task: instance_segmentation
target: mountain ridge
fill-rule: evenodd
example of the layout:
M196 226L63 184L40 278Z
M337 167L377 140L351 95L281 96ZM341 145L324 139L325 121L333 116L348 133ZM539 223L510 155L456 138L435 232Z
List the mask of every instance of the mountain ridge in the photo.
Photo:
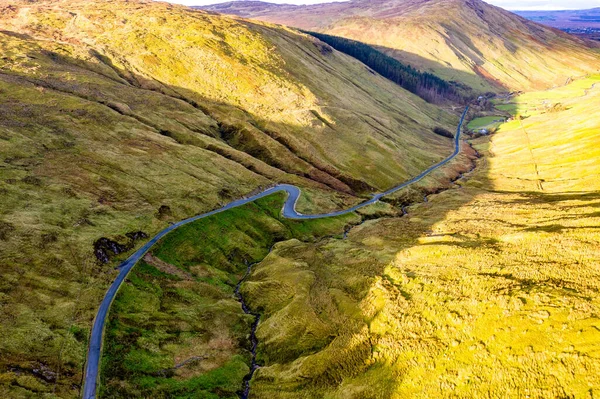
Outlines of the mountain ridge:
M446 80L453 80L465 82L478 91L492 90L496 91L541 89L563 84L568 78L596 72L600 67L598 52L598 44L576 38L560 31L537 24L502 9L477 0L433 0L429 1L411 0L379 0L372 2L361 0L354 0L349 2L320 4L288 8L253 2L231 2L202 8L301 28L360 41L377 47L382 51L400 61L423 71L434 73Z

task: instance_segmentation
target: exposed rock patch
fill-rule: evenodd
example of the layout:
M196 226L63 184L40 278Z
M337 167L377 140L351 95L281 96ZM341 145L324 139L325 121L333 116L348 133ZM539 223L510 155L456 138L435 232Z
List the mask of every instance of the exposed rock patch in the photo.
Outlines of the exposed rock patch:
M127 251L133 248L136 241L147 238L147 234L141 231L133 232L126 233L125 237L119 237L114 240L104 237L100 238L94 242L94 254L99 261L103 263L109 263L111 258L112 257ZM123 244L123 239L128 240Z

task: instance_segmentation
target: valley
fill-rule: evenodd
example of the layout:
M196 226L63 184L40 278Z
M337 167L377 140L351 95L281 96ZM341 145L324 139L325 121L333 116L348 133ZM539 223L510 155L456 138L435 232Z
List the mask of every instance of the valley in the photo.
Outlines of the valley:
M600 120L595 109L600 97L600 47L595 43L548 28L477 0L359 0L303 6L246 1L196 8L145 0L16 0L0 5L0 397L13 398L380 398L594 397L600 395L600 182Z
M456 131L454 142L455 147L452 155L424 171L410 180L379 194L372 194L372 198L351 208L327 213L307 215L298 213L295 208L301 194L300 189L294 186L284 185L278 185L245 199L234 201L219 209L172 225L155 236L145 245L119 266L120 272L108 291L95 318L94 326L91 335L85 375L84 398L93 398L97 389L97 383L105 322L111 305L115 298L119 289L134 266L143 259L146 260L148 251L163 237L181 227L200 220L211 217L279 193L284 193L287 197L281 208L281 218L295 220L316 220L343 217L375 204L386 197L417 183L431 174L454 160L460 152L463 123L468 111L468 106L463 113ZM247 269L246 273L236 285L234 292L236 297L242 304L242 309L245 314L255 316L256 320L252 326L254 332L258 324L260 315L252 312L247 306L240 291L242 284L251 274L251 267L248 260L244 259L244 264ZM250 379L254 370L257 343L255 336L251 336L252 365L246 381ZM125 354L119 353L119 362L125 362L122 358ZM130 396L132 392L124 392L123 396ZM121 352L125 349L115 343ZM121 377L122 373L117 373L117 377ZM170 269L177 270L177 266ZM235 252L236 248L229 250ZM150 259L156 259L150 255ZM234 264L233 267L241 267Z
M389 217L371 221L351 230L346 240L332 239L313 244L293 241L280 244L257 267L244 289L250 306L264 311L257 333L263 366L256 373L252 388L256 398L337 397L386 398L417 397L490 397L490 392L498 392L497 397L593 397L599 391L598 286L600 239L598 204L598 121L591 108L600 91L592 86L597 78L555 91L534 93L511 99L526 119L503 124L495 135L472 140L475 148L483 154L475 170L456 183L455 188L430 197L428 202L409 207L407 218ZM567 108L558 112L547 112L545 102L559 96ZM559 134L552 127L566 120L571 122ZM589 89L583 99L581 87Z
M63 1L0 3L0 102L0 194L0 264L2 272L2 311L0 315L0 397L49 396L76 397L80 394L92 321L104 294L119 272L115 268L147 239L177 221L197 215L280 182L303 187L303 194L296 208L303 213L327 212L361 203L371 191L383 191L443 160L452 149L452 140L435 134L433 128L455 129L459 116L412 94L380 76L370 73L364 65L301 33L256 22L242 21L164 3L112 2ZM146 28L148 17L163 30Z
M477 168L423 204L422 193L443 183L447 171L439 170L419 183L396 193L373 209L339 219L302 222L309 235L295 236L296 221L285 221L279 213L283 199L266 198L250 206L261 211L235 219L249 221L245 228L233 219L191 225L165 239L152 254L163 262L136 271L116 301L109 334L109 360L105 366L106 397L136 394L154 396L185 395L186 388L208 393L217 383L221 397L236 397L242 376L248 372L248 337L235 326L252 324L252 319L238 312L238 319L222 320L235 314L234 282L244 274L245 265L253 265L239 288L248 307L262 316L256 330L258 367L250 384L252 397L294 398L299 397L487 397L490 391L505 392L512 397L584 396L597 390L600 347L595 344L599 326L597 297L599 236L597 170L598 121L589 110L600 93L596 86L598 75L552 91L534 92L504 100L514 114L526 117L502 125L496 134L475 139L471 142L482 155ZM160 264L172 264L210 285L184 296L173 291L181 283ZM263 213L280 221L290 233L268 233L259 245L253 244ZM180 313L192 303L194 309L210 313L200 319L212 326L198 343L194 318ZM155 372L200 351L204 358L162 377ZM574 123L558 136L548 126L564 120ZM417 201L404 217L397 204L409 198ZM185 323L174 331L187 331L174 340L168 323ZM566 107L554 112L553 101L560 97ZM213 267L214 245L218 245L219 268ZM226 261L225 254L235 254L241 258ZM219 270L237 269L233 277ZM237 355L218 359L232 349ZM122 342L138 342L126 350ZM563 157L550 155L560 147ZM466 151L461 157L476 158ZM223 336L225 324L231 335ZM144 306L135 298L146 298ZM224 222L225 229L213 228Z

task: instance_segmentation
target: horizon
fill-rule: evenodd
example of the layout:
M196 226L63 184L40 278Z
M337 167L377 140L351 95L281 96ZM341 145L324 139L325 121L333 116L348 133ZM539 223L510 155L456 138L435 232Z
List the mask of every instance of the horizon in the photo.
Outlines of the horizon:
M510 11L539 11L584 10L600 7L600 0L504 0L486 0L487 3L503 8ZM264 2L279 4L302 5L311 5L336 2L346 2L350 0L270 0ZM202 6L213 5L227 2L228 1L202 0L176 0L168 2L190 6ZM235 1L250 1L248 0L232 0Z

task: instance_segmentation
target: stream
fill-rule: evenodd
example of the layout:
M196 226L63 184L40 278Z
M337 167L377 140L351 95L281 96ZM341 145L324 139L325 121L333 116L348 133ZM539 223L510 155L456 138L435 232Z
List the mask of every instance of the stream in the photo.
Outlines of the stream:
M251 364L249 373L243 378L242 389L238 394L241 399L248 399L250 388L250 382L256 370L260 367L256 361L256 356L258 343L258 339L256 335L256 331L260 320L260 314L252 312L245 301L240 291L242 285L250 275L252 271L252 267L256 264L249 264L247 267L246 273L238 283L235 289L235 295L241 304L243 312L254 317L254 320L251 326L250 338L251 346Z

